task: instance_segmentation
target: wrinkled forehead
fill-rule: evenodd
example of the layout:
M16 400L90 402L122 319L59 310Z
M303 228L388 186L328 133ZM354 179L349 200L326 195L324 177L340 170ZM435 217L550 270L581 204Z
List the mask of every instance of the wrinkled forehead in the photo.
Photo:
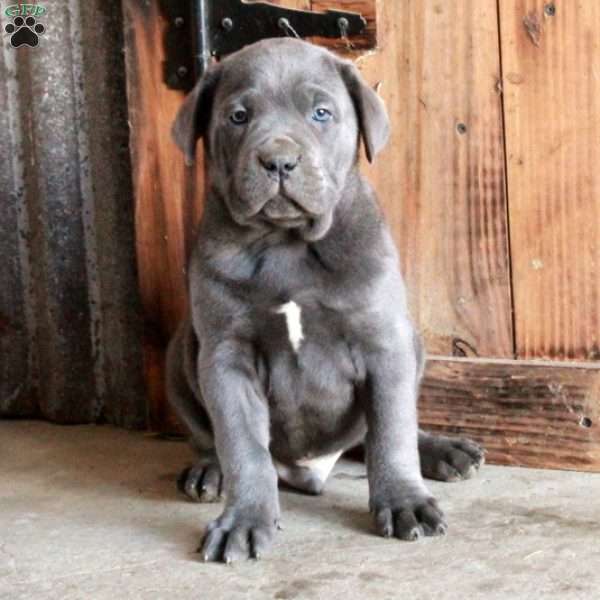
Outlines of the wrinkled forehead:
M222 64L223 69L217 96L217 101L234 96L247 90L251 90L266 97L273 97L291 95L294 90L302 86L314 86L339 97L346 89L337 68L335 58L327 52L315 46L293 40L268 40L249 47L224 60Z

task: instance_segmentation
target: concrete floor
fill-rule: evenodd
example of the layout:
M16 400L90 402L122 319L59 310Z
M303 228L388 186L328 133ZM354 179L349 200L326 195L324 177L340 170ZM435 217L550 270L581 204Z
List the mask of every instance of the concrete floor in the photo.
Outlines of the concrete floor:
M185 444L107 427L59 427L36 422L0 422L0 598L10 600L39 598L74 599L174 598L315 600L390 599L448 599L597 598L600 594L600 475L486 466L476 480L454 484L430 483L447 514L450 527L448 537L412 543L381 539L371 534L363 465L344 461L338 465L323 497L309 497L282 491L283 529L271 554L261 561L229 565L201 564L195 551L205 524L219 514L219 505L194 505L175 492L175 477L192 456Z

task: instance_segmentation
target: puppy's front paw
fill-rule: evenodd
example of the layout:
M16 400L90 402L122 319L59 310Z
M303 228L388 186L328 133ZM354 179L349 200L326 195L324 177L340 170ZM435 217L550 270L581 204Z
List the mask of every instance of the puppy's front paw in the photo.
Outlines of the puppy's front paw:
M435 536L444 535L448 529L442 512L434 498L422 492L405 494L399 493L394 496L371 501L371 511L374 515L375 525L378 534L384 537L395 537L403 540L414 541L424 536Z
M227 563L250 558L259 559L268 550L272 543L278 520L270 511L262 511L243 509L232 507L225 510L221 516L209 524L201 545L198 551L204 561L221 561Z

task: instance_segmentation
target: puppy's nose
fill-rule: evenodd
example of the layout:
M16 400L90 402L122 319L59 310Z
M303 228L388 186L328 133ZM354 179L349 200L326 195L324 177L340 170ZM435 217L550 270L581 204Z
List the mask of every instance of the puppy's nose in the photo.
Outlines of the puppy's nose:
M268 171L275 174L276 173L280 176L287 176L287 174L294 170L298 163L297 158L285 156L284 157L278 156L266 156L260 155L259 160L262 166Z
M300 148L294 141L286 137L282 137L270 140L261 146L258 152L258 160L263 167L269 174L284 178L288 177L298 164L300 159Z

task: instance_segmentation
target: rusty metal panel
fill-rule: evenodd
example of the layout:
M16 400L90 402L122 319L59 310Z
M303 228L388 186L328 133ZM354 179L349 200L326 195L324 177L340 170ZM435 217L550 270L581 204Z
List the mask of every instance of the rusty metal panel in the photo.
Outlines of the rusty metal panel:
M11 48L8 35L3 37L0 58L0 416L37 416L64 423L107 422L133 427L146 424L146 403L142 372L141 317L135 266L132 191L124 74L121 6L117 0L105 1L52 0L42 3L47 12L40 19L46 29L37 47ZM1 30L10 21L2 9Z

